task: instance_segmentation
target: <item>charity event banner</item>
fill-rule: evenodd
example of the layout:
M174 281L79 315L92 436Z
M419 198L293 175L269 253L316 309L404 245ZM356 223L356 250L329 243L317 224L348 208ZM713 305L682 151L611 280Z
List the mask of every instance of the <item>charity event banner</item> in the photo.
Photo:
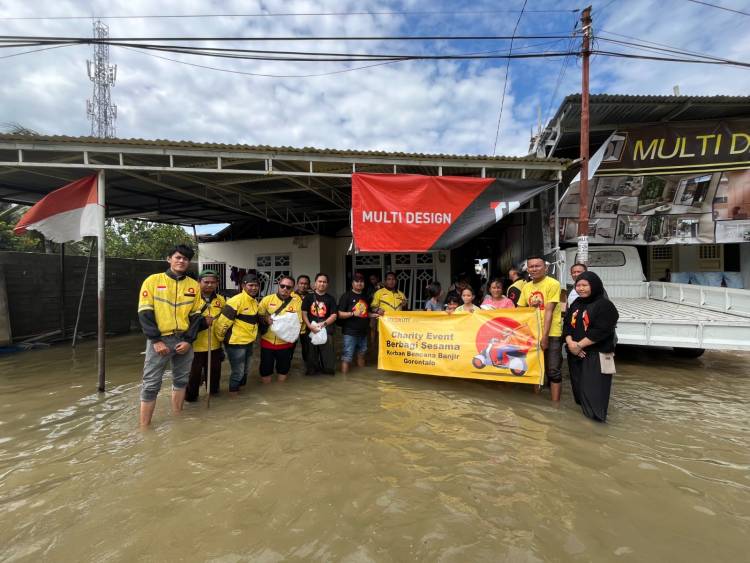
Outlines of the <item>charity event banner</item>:
M355 249L359 252L423 252L452 249L484 231L535 196L555 185L547 182L529 180L439 176L427 176L407 174L368 174L354 173L352 177L352 229Z
M542 325L541 313L535 307L497 310L477 310L473 313L409 312L389 314L379 318L379 336L378 369L448 377L524 383L538 385L544 384L543 353L540 344Z
M740 119L712 122L662 124L615 132L602 147L603 155L589 186L587 206L589 210L588 234L590 243L642 245L735 243L750 242L750 120ZM580 198L578 182L573 182L560 202L560 240L570 242L577 241Z

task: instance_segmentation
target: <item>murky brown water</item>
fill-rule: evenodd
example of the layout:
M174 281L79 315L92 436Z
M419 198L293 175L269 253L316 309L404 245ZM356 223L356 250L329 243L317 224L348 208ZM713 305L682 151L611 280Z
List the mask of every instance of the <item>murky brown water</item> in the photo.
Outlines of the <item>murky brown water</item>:
M670 355L622 349L608 425L591 424L573 405L567 383L562 408L554 409L545 394L537 397L526 388L383 373L369 367L350 376L323 379L294 377L286 384L262 387L254 383L240 399L215 398L209 411L203 402L188 406L180 419L169 415L168 392L160 395L152 433L136 431L142 338L131 336L110 341L107 395L95 394L94 343L85 343L74 356L65 346L0 358L0 559L7 561L398 561L747 561L750 542L750 383L749 354L709 353L699 360L677 360Z

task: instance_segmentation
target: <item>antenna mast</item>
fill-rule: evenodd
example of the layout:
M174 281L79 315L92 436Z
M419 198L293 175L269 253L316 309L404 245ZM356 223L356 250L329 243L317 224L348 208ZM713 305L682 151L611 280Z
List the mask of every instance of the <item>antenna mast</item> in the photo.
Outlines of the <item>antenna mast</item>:
M93 61L87 59L87 70L89 78L93 83L93 90L92 99L87 101L87 118L91 120L91 136L102 138L114 138L116 134L115 122L117 115L117 106L112 104L110 89L115 85L117 70L117 65L109 65L109 45L95 41L109 38L109 27L97 19L93 24L94 44L93 42L94 54Z

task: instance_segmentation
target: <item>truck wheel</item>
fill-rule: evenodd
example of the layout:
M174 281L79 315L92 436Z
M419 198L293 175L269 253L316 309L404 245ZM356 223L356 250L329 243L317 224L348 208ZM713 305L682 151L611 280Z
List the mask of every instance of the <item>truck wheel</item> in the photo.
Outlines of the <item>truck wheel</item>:
M699 348L685 348L675 347L672 352L678 357L691 359L700 357L705 351L705 349Z

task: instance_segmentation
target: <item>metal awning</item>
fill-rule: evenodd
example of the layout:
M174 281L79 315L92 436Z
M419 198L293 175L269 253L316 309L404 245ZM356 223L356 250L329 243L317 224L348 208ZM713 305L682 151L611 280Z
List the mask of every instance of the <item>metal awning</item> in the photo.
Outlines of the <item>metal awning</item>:
M750 116L750 96L671 96L641 95L597 94L590 96L590 149L592 154L604 143L611 133L619 128L634 128L647 124L683 121L716 120ZM580 142L581 94L572 94L565 98L531 150L538 156L560 156L574 158L579 156Z
M539 159L530 157L474 156L237 145L187 142L182 141L0 134L0 201L31 205L51 191L97 170L105 170L107 217L145 219L157 222L192 225L257 221L268 237L276 234L331 233L348 224L352 172L394 173L558 180L570 162L564 159Z

